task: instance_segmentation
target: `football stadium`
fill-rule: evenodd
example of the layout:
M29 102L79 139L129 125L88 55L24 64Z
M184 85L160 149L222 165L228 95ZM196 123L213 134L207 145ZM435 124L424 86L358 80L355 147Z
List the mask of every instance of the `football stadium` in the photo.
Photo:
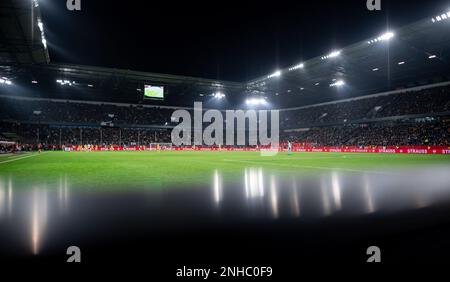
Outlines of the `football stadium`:
M143 9L124 3L103 12L91 1L6 0L0 2L0 262L99 264L111 262L125 264L146 263L151 271L168 279L238 277L269 280L294 274L299 265L347 264L448 263L450 221L450 3L436 1L381 1L381 12L364 1L349 1L340 8L336 1L303 4L302 9L312 11L308 21L323 9L338 16L322 18L322 24L332 25L340 17L350 22L347 26L334 26L335 40L327 40L325 33L310 34L301 17L292 17L298 6L279 7L265 20L263 15L250 16L259 24L265 21L281 21L278 27L267 31L279 35L276 60L250 42L266 31L252 31L252 24L245 25L238 11L235 23L221 22L220 39L250 50L224 55L232 46L212 43L201 50L156 47L158 40L188 46L206 33L210 16L205 16L205 32L193 31L189 22L183 32L163 35L158 31L138 32L150 28L145 20L139 28L129 13ZM279 30L296 21L303 25L301 40ZM143 67L134 61L146 59L133 52L153 53L155 64ZM287 36L291 45L301 44L306 51L280 46ZM186 58L178 63L166 56L178 52ZM208 56L217 52L222 56L216 62ZM397 11L407 8L414 13L408 16ZM162 21L156 16L153 29L158 29ZM237 36L240 29L246 30L245 36ZM131 46L140 40L145 47ZM125 20L120 23L113 21L120 16ZM339 11L355 9L342 15ZM339 34L349 35L340 41Z

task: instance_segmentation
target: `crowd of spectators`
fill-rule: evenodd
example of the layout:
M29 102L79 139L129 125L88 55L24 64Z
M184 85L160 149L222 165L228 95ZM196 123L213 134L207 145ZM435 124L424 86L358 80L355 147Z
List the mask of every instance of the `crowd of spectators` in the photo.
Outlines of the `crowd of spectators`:
M145 107L138 105L128 105L93 103L88 103L68 101L30 100L22 100L3 98L0 95L0 120L14 120L24 122L49 123L61 123L98 124L102 123L127 125L162 125L170 122L170 118L173 110L164 108L154 107Z
M305 144L312 146L331 146L335 147L354 146L360 147L381 146L450 146L450 125L442 123L425 123L403 124L377 124L352 125L314 128L294 133L285 134L282 139L288 141Z
M41 144L46 148L55 146L60 147L65 146L90 144L95 145L109 146L113 145L118 146L137 146L135 145L147 146L153 143L171 143L171 131L166 129L154 129L150 128L146 129L98 127L100 128L72 127L57 127L46 125L27 124L15 123L0 123L0 130L6 132L15 132L21 144Z
M334 123L343 123L356 120L364 120L387 117L444 112L450 112L450 86L445 86L416 91L385 95L349 101L302 108L296 110L282 111L280 115L280 128L294 128L307 125ZM108 123L124 125L160 125L171 124L171 116L174 110L165 108L153 107L145 107L141 105L128 105L93 103L68 101L31 100L20 100L0 97L0 120L17 120L23 122L41 122L45 123L58 122L92 124Z
M367 120L387 117L411 115L450 112L450 86L445 86L418 91L386 95L368 98L311 107L295 110L282 112L281 117L281 128L295 128L307 125L334 123L344 123L357 120Z

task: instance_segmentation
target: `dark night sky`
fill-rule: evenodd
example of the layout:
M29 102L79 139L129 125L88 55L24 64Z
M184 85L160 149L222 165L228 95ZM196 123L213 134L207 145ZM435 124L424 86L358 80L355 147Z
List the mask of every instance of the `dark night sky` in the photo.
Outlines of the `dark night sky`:
M449 8L450 0L381 0L383 11L371 12L366 9L366 0L265 1L150 1L82 0L82 11L67 11L64 0L40 0L41 9L52 62L82 64L109 67L240 81L246 81L272 72L279 67L286 67L303 60L327 53L334 48L339 48L379 34L389 25L392 29L420 19L433 16Z

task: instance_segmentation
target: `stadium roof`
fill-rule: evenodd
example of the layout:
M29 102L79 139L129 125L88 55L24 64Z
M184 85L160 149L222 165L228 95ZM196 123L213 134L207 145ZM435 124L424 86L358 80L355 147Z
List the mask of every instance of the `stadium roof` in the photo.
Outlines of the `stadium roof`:
M45 63L49 63L49 56L47 48L39 9L34 5L39 5L35 1L22 1L4 0L0 2L0 53L1 71L3 75L7 75L12 71L11 67L19 64L24 65L30 64Z
M22 82L27 83L33 80L53 93L53 97L61 98L61 91L67 92L65 97L72 98L70 94L90 100L94 99L105 100L110 99L114 101L131 102L142 100L144 88L144 85L153 85L164 86L166 89L166 97L165 101L152 101L152 103L157 103L164 105L192 106L192 101L209 100L214 95L218 93L227 93L229 97L237 96L245 90L246 83L233 82L175 75L162 74L111 68L63 64L54 64L41 64L27 67L28 74ZM65 87L57 84L55 80L67 80L76 83L71 87ZM24 75L20 77L23 79Z
M49 63L49 57L45 39L45 27L40 20L39 8L35 1L27 1L5 0L0 5L1 20L0 31L0 58L1 62L0 77L11 79L16 87L21 87L20 95L47 96L51 98L59 98L129 102L135 103L142 100L144 84L161 85L167 87L166 101L150 102L163 105L192 106L192 101L204 101L207 107L223 107L244 105L245 99L257 95L267 97L272 107L294 107L409 87L450 80L450 14L433 15L429 18L404 27L383 31L348 47L330 46L330 53L301 62L293 62L293 65L245 83L198 78L101 67ZM65 87L58 84L56 80L76 81L72 87ZM212 96L218 93L226 94L226 98L219 101ZM17 89L1 87L0 91L19 93Z
M358 96L402 88L450 80L450 12L445 12L446 17L438 21L436 16L409 25L401 28L383 31L353 45L343 48L336 46L330 49L330 53L319 56L303 62L299 62L289 67L249 82L249 89L257 93L263 93L276 100L278 96L289 103L280 102L286 106L292 105L292 101L297 101L296 105L310 98L316 102L320 102L354 96Z

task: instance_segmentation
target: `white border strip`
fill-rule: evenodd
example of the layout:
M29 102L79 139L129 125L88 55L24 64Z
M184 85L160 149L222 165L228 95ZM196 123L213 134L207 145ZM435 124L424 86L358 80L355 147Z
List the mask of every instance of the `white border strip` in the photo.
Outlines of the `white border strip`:
M21 157L15 158L10 160L2 161L0 161L0 165L1 164L7 163L19 160L28 158L40 155L41 154L30 154L32 155L28 155Z

